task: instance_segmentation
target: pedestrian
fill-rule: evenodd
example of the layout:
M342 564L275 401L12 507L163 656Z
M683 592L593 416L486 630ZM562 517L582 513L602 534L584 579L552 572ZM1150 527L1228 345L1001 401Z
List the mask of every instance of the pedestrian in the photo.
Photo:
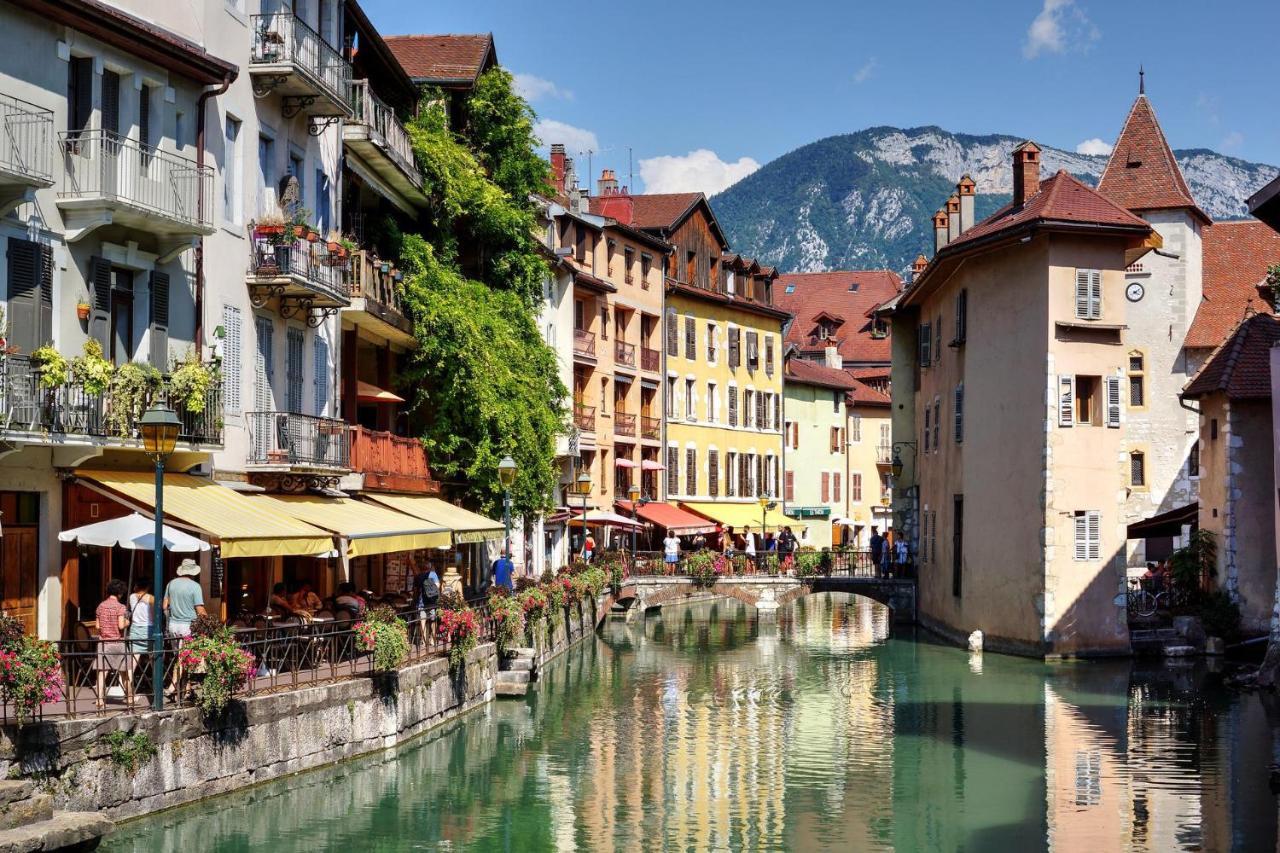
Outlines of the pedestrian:
M877 526L872 526L869 543L871 563L874 571L881 574L882 563L885 547L885 539L880 534Z
M894 572L895 576L901 578L906 577L906 573L909 556L909 552L905 538L899 537L895 544L895 568Z
M176 570L177 575L167 586L164 593L163 604L169 635L181 638L189 637L191 633L191 625L197 617L206 614L202 590L200 584L194 578L199 578L200 568L191 558L184 558Z
M748 561L754 565L757 552L755 535L748 524L743 526L743 550L747 557Z
M764 549L767 552L777 552L778 548L778 542L772 531L765 534Z
M779 553L785 557L795 552L797 543L796 537L789 526L785 526L779 536L778 547Z
M98 623L99 645L96 668L97 679L96 702L98 710L105 708L105 684L108 673L114 673L121 681L127 701L132 701L132 673L131 656L127 654L123 631L129 626L128 609L123 601L129 589L121 579L113 579L108 582L105 599L97 606L95 615Z
M513 577L514 569L514 565L509 551L500 555L493 565L494 582L497 586L505 588L509 592L514 592L514 586Z
M667 535L663 542L664 562L669 574L674 574L675 568L679 561L681 550L680 540L673 531L668 530Z
M736 549L735 531L733 526L727 526L722 533L722 542L724 551L727 557L732 555Z
M130 650L136 657L148 650L148 641L154 597L150 594L150 583L144 579L138 579L133 586L133 592L129 598L129 627L128 634Z
M584 561L589 564L592 560L596 546L593 535L587 530L584 538L583 555Z

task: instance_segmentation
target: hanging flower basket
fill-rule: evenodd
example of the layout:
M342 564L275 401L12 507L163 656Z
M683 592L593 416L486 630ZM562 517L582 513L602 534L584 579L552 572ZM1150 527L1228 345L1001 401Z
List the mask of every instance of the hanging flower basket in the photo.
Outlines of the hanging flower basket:
M91 306L86 302L79 302L76 306L76 313L79 320L84 321L89 319L91 310Z
M312 230L308 230L306 236L307 242L315 243L319 241L320 237L319 231Z
M327 251L331 253L337 254L340 248L340 244L336 241L329 240L326 244Z
M307 234L307 227L304 225L293 225L293 233L294 237L299 239L304 238Z

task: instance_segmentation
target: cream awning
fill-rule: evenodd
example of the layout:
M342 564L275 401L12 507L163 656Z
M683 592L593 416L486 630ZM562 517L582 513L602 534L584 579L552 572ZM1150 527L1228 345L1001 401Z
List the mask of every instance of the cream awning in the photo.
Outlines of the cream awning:
M344 497L326 497L318 495L263 495L253 495L249 499L254 505L265 505L306 523L330 531L347 540L347 555L352 557L446 546L450 544L450 532L443 527L380 505Z
M363 496L371 501L448 529L452 532L454 544L464 544L504 538L504 529L502 523L450 504L438 498L422 495L368 493Z
M332 534L270 507L253 501L247 496L203 478L182 474L165 474L163 487L164 513L203 531L219 541L221 555L225 558L284 556L316 556L333 551ZM155 498L154 473L147 471L77 470L77 476L93 482L138 504L154 509Z

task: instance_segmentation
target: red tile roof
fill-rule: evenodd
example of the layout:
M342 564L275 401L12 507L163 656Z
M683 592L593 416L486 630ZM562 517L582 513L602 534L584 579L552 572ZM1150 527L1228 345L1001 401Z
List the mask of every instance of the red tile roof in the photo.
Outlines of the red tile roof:
M855 368L846 368L845 372L855 379L863 380L889 378L891 374L891 367L888 363L882 366L863 367Z
M633 207L633 220L630 224L636 227L668 229L674 226L695 205L704 198L703 194L698 192L651 194L639 194L631 196ZM600 214L601 206L606 199L599 197L592 197L590 201L592 213Z
M890 396L858 380L854 380L855 389L845 396L847 401L850 405L862 406L890 407L892 402Z
M407 35L385 36L384 40L393 54L411 78L417 82L473 84L490 63L496 63L492 34L475 34L465 35L447 34L443 35Z
M1204 228L1202 234L1203 266L1203 296L1183 345L1192 348L1212 348L1221 344L1244 316L1249 306L1260 312L1270 312L1270 308L1257 291L1256 285L1264 279L1268 265L1280 262L1280 235L1263 223L1253 220L1219 222Z
M1280 320L1271 314L1255 314L1242 321L1232 334L1209 358L1189 383L1183 393L1184 397L1197 398L1210 393L1225 392L1230 399L1270 399L1271 393L1270 350L1280 341Z
M890 270L870 270L815 273L783 273L775 280L774 289L774 303L796 315L784 343L795 346L805 353L821 352L828 346L836 346L844 362L882 362L887 364L892 358L888 337L879 339L871 337L872 323L866 318L871 309L894 297L901 285L901 278ZM833 339L821 340L816 335L817 319L822 314L845 318ZM849 290L856 283L857 291Z
M1098 184L1098 190L1128 210L1189 208L1205 222L1211 221L1197 206L1156 118L1154 110L1145 95L1140 94L1133 104Z
M829 367L819 362L793 357L787 359L784 377L786 381L799 384L803 384L849 391L853 391L859 383L841 369Z

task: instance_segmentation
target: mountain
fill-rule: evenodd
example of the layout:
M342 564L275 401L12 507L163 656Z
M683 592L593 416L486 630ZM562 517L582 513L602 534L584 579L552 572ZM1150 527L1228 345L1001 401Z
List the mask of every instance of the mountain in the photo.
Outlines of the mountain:
M1008 201L1012 191L1009 152L1024 139L1006 135L970 136L931 126L911 129L880 127L822 139L777 158L710 200L734 250L785 271L887 268L903 272L919 252L931 255L933 238L930 216L943 204L961 175L968 172L977 183L976 217L980 220ZM1280 172L1275 166L1253 163L1200 148L1174 151L1194 196L1204 211L1215 220L1246 217L1245 199ZM1046 175L1064 169L1093 186L1107 163L1106 156L1085 155L1045 146L1041 155Z

